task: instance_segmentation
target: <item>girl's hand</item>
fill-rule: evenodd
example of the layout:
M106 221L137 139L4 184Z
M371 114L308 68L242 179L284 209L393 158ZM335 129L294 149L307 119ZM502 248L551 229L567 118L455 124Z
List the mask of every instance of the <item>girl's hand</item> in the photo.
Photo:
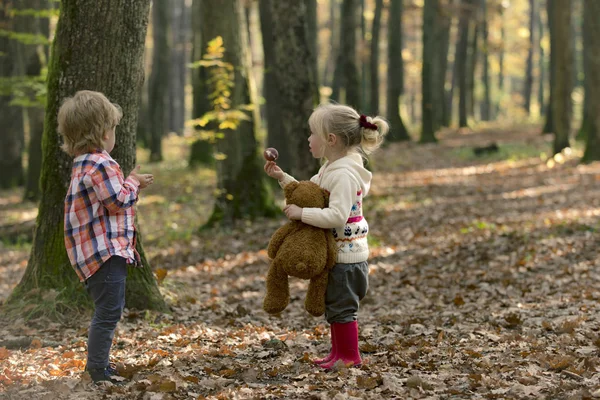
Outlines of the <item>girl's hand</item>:
M278 165L273 161L267 161L264 166L264 169L267 174L267 175L280 181L280 180L284 179L284 173Z
M293 204L289 204L291 205L286 205L283 210L287 217L291 220L301 220L302 216L302 211L303 209Z

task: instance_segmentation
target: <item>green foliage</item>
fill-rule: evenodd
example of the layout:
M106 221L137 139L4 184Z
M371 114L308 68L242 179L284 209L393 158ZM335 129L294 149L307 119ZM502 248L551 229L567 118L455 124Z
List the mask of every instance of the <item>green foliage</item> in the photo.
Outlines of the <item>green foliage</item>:
M39 76L22 76L0 77L0 95L7 96L12 95L12 99L10 104L23 107L45 107L47 90L46 85L46 77L47 71L45 68Z
M59 17L59 9L57 8L55 9L44 9L40 10L36 9L11 9L9 15L12 17L20 16L25 17L33 17L42 18Z
M250 120L246 112L252 110L252 105L242 105L232 108L231 94L234 83L234 69L233 65L222 60L224 56L225 50L222 37L218 36L208 43L207 51L201 60L191 64L190 68L207 68L209 72L209 78L207 82L212 91L208 96L212 109L199 118L187 121L187 125L197 128L193 141L199 139L214 143L219 139L224 139L224 129L236 130L242 121ZM215 154L215 158L224 159L224 154Z
M38 34L26 33L10 31L11 30L0 29L0 37L7 37L10 39L18 41L26 45L50 45L50 39L44 35Z

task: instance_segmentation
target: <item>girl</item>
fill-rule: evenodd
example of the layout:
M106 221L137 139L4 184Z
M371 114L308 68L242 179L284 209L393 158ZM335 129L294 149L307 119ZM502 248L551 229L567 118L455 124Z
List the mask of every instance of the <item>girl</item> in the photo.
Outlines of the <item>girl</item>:
M387 122L379 117L373 118L358 114L353 108L344 105L326 104L318 107L309 118L311 134L308 139L310 152L316 158L325 158L326 162L311 180L330 193L329 208L301 208L295 205L288 205L283 209L287 217L321 228L332 229L338 248L337 263L330 272L326 296L326 320L330 324L331 340L331 352L327 357L315 360L315 364L330 370L339 359L349 366L359 366L361 362L358 346L358 331L357 314L360 300L365 296L368 288L368 260L369 251L367 241L368 225L362 213L362 200L369 190L372 174L364 168L362 156L366 156L379 147L389 128ZM281 170L274 161L267 161L264 167L266 173L279 181L280 186L284 187L295 179Z

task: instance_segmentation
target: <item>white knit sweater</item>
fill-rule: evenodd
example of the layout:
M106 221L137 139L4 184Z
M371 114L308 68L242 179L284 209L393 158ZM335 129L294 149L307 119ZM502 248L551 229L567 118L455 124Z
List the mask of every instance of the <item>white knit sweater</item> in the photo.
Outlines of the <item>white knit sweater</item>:
M368 224L362 213L362 203L369 190L372 174L364 168L361 155L352 153L331 163L327 162L321 167L317 175L313 176L310 180L329 192L330 196L328 208L303 208L302 217L302 222L321 228L331 228L338 248L337 263L354 263L366 261L369 255L367 239L368 229ZM282 188L291 182L297 180L286 173L284 179L279 182Z

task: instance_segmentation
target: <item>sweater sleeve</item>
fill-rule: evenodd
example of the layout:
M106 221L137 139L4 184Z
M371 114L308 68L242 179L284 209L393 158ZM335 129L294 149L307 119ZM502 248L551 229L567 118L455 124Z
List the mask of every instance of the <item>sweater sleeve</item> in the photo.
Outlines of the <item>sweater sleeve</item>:
M310 225L326 229L344 226L350 214L355 195L358 189L357 183L348 175L343 174L331 187L330 193L329 206L326 208L303 208L301 221Z
M284 179L279 181L278 182L281 188L285 188L289 183L298 181L295 178L290 175L286 173L284 173Z
M119 166L110 165L111 163L104 161L98 165L96 169L91 174L91 181L98 200L112 213L117 213L125 209L132 207L138 200L139 182L131 176L124 180Z

